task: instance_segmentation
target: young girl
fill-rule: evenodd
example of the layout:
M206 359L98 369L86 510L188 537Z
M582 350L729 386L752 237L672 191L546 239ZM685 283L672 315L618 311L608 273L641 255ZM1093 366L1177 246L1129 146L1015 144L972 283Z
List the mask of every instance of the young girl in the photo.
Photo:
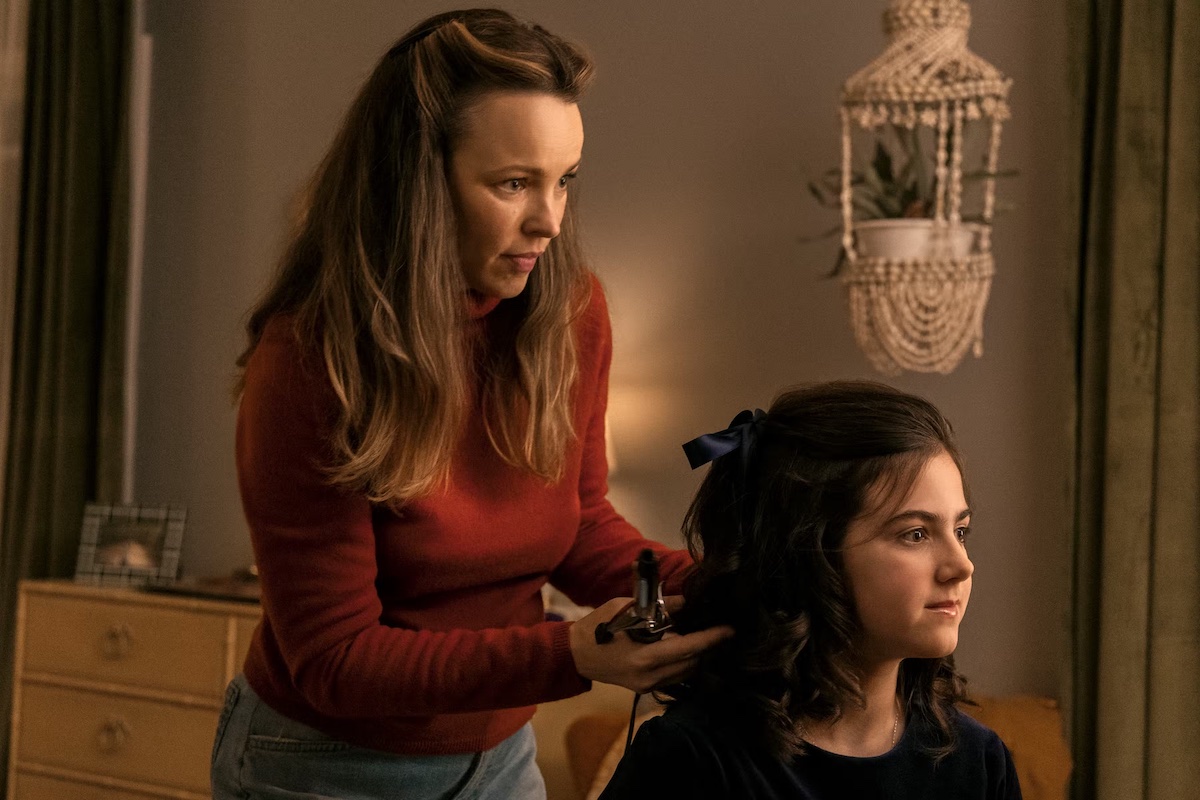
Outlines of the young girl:
M996 735L956 709L966 694L952 657L970 594L973 567L966 548L971 516L961 458L949 424L933 405L917 397L874 383L841 382L784 392L766 414L742 412L730 428L684 445L693 465L713 463L685 519L684 534L700 565L684 584L685 605L675 621L684 630L728 623L737 630L734 638L703 656L701 668L686 684L671 688L668 712L644 724L604 793L603 800L640 797L834 799L1020 798L1010 753Z
M689 554L645 541L607 502L604 433L611 337L603 293L580 259L571 188L582 158L583 128L577 102L590 80L592 66L578 47L495 9L443 13L417 25L387 52L362 88L307 192L304 212L272 287L251 314L243 366L236 449L239 484L261 581L263 617L242 670L229 687L213 748L212 786L214 798L544 798L529 721L537 703L578 694L597 679L638 690L683 677L698 653L727 633L709 630L652 644L596 643L593 631L622 607L633 561L646 546L657 551L668 579L690 565ZM596 613L577 623L545 620L540 590L548 580Z

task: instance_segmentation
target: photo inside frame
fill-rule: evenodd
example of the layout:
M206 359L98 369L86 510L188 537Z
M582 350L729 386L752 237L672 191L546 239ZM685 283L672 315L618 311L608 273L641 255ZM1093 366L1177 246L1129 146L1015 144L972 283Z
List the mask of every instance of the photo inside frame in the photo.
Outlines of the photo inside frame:
M79 582L126 585L173 582L178 577L181 543L186 513L184 509L176 507L115 506L88 504L85 509L75 579Z
M166 519L138 519L114 518L102 524L99 533L94 563L102 567L129 567L157 569L161 562L162 551L166 533Z

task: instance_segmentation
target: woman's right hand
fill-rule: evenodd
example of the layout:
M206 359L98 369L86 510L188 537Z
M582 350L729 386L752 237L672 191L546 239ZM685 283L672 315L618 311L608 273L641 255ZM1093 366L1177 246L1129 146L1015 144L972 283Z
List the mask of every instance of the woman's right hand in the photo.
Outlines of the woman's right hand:
M732 636L735 630L728 626L719 626L683 635L668 633L658 642L641 644L620 632L604 645L596 643L595 630L600 624L608 622L629 603L630 598L615 598L602 605L586 616L572 624L569 635L570 647L578 673L586 679L623 686L637 693L645 693L657 687L677 682L685 678L694 670L703 651ZM679 607L681 597L667 598L668 611Z

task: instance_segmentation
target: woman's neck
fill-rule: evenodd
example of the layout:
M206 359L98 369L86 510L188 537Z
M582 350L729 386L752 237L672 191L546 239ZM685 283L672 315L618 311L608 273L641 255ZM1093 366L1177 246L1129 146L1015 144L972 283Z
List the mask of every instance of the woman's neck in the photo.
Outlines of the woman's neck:
M897 685L900 661L878 665L863 672L861 684L866 706L851 705L843 709L842 716L836 720L802 721L801 734L806 741L826 751L853 757L868 757L881 755L890 751L902 736L905 723L903 710L897 696Z
M468 290L466 301L468 317L473 320L482 318L487 315L498 306L501 301L500 298L483 295L473 290Z

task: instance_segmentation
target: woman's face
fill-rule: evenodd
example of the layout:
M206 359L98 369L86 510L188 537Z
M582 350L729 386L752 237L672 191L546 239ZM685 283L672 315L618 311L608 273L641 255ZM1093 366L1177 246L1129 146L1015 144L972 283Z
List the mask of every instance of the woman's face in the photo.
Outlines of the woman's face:
M567 200L568 186L579 166L583 142L582 120L577 105L545 93L494 92L483 95L466 110L464 131L451 152L449 181L458 219L458 245L467 286L486 297L511 298L521 293L540 255L559 232Z
M970 518L959 470L950 455L944 452L928 460L902 502L886 502L850 523L844 546L844 567L861 626L860 655L868 664L910 658L938 658L952 653L957 645L958 629L969 600L973 570L965 545Z

